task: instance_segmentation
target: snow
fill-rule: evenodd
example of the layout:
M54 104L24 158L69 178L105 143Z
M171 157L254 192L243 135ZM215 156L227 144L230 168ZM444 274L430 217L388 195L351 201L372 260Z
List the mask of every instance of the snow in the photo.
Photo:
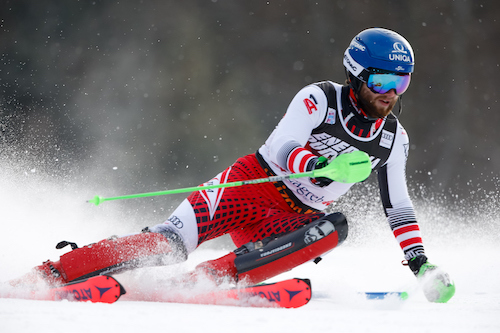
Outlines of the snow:
M72 332L88 332L96 329L100 331L127 332L167 330L178 332L253 332L257 331L286 332L461 332L499 332L500 322L498 315L500 309L498 279L498 268L491 270L487 260L479 261L472 256L453 259L446 261L446 269L452 273L457 286L457 295L447 304L429 304L414 286L413 277L397 265L383 264L387 261L367 263L365 250L340 246L319 264L307 264L279 277L308 277L312 279L313 299L304 307L296 309L243 308L216 306L120 301L112 305L104 304L36 301L9 299L0 299L0 332L53 332L55 328ZM407 301L401 301L396 299L376 300L366 300L355 291L388 291L392 290L409 290L415 293ZM222 252L208 249L199 252L194 260L222 255ZM376 258L383 258L390 253L383 250L377 253ZM464 260L475 265L464 267ZM478 253L488 253L479 249Z
M357 231L360 227L355 225L346 243L335 249L318 264L309 263L272 279L277 280L294 277L311 278L314 298L305 306L297 309L251 308L126 301L126 297L113 304L103 304L37 301L0 298L0 332L83 332L102 331L126 333L166 331L175 332L316 332L448 332L459 333L500 332L500 288L499 284L500 270L497 259L500 255L500 247L495 240L499 222L490 218L482 225L478 223L457 223L454 228L433 227L425 210L421 218L427 252L432 261L448 272L457 285L457 294L448 304L434 304L426 301L409 269L401 266L401 252L391 234L386 229L375 232L373 228L362 234ZM99 240L112 234L134 231L136 227L124 222L134 218L110 203L96 208L84 202L95 194L90 190L30 173L24 173L20 170L0 168L0 202L2 202L0 244L0 282L20 276L34 266L49 258L55 260L65 250L54 250L54 244L64 239L84 244ZM129 281L139 281L147 275L149 281L161 281L162 277L179 270L189 270L199 262L226 254L230 248L218 249L211 243L194 252L186 263L170 267L153 268L115 276L127 287ZM408 291L411 297L405 301L392 298L381 300L366 300L358 292L364 291ZM439 224L445 217L440 215Z

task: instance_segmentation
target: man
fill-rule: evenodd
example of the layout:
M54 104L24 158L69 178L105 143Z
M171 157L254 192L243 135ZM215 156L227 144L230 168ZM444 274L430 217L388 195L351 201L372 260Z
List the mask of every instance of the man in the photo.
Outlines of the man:
M409 85L414 66L414 55L410 45L401 35L386 29L372 28L363 31L354 38L345 52L343 61L347 76L347 85L343 86L329 81L309 85L298 92L291 102L284 117L258 152L241 158L208 183L216 184L310 171L324 167L339 155L358 150L366 152L370 157L372 170L377 171L383 205L390 226L413 273L421 280L425 280L424 291L429 301L446 302L453 296L455 288L446 274L427 261L418 225L406 185L405 170L409 141L404 129L392 112ZM164 223L148 228L137 234L105 240L79 249L73 244L73 250L65 254L56 262L48 261L35 269L36 274L41 275L51 284L59 284L94 275L139 267L161 265L182 261L203 242L229 233L238 249L221 258L200 264L192 275L183 278L193 281L202 276L207 276L217 283L223 280L256 283L318 258L344 241L347 236L347 221L341 213L325 215L322 211L350 189L352 185L321 177L316 179L300 178L271 183L197 191L189 195ZM63 241L58 247L68 245Z

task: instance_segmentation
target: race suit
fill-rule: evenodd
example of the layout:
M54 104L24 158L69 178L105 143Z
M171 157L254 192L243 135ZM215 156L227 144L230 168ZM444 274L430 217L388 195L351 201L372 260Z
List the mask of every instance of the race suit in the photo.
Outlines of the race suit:
M256 153L238 159L234 164L205 184L215 184L309 171L313 169L320 155L332 159L341 154L359 150L366 152L370 157L373 170L377 171L382 202L389 224L407 259L424 253L420 232L406 184L405 169L409 143L409 138L401 124L392 114L383 119L368 119L357 105L356 97L350 88L328 81L307 86L298 92L291 102L284 116L266 141ZM236 246L292 231L323 216L322 211L350 189L355 184L346 184L333 181L328 186L320 187L311 178L299 178L272 183L268 183L194 192L175 210L165 223L152 227L151 232L169 228L180 234L189 253L203 242L229 233Z

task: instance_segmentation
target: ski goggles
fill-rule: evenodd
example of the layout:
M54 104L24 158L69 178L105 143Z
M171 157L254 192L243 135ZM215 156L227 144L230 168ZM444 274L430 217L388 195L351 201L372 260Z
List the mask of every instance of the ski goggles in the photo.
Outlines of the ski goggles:
M371 73L368 78L366 83L368 88L375 93L384 94L393 89L395 89L397 95L402 95L406 91L409 86L411 78L411 74L400 75L396 74L384 73Z

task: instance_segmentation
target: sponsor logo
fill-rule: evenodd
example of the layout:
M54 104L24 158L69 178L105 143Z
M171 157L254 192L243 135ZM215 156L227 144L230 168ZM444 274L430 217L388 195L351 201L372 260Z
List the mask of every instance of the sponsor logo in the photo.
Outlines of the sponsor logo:
M91 300L93 299L92 295L91 288L85 289L82 288L78 289L74 289L70 291L71 290L57 291L55 294L55 298L58 299L64 299L80 301L86 301ZM105 292L101 292L101 297L102 295ZM108 290L110 289L109 287Z
M405 49L404 45L403 44L399 42L395 42L393 45L393 53L402 53L406 54L408 53Z
M179 229L182 229L183 227L183 222L177 216L173 215L166 220L170 222Z
M273 292L270 291L266 292L261 291L257 293L259 296L267 299L268 301L273 302L280 302L281 300L280 292L279 291ZM290 299L291 301L291 298Z
M347 55L344 55L344 59L347 63L353 70L353 71L357 71L357 67L353 64Z
M307 109L309 114L311 114L314 112L312 111L317 111L317 108L315 104L309 98L305 98L303 101Z
M394 138L394 134L388 131L384 130L383 129L381 136L380 142L380 146L384 147L385 148L390 149L392 145Z
M269 291L263 292L265 291L261 291L255 294L267 299L268 301L273 302L280 302L281 300L281 296L280 291ZM291 301L293 297L301 293L304 290L296 290L298 291L284 289L288 295L289 297L289 301Z
M295 192L302 197L310 201L310 202L317 203L323 202L325 200L324 196L319 197L309 190L307 187L303 186L303 184L296 180L289 179L290 184L294 186L295 186ZM291 185L287 187L291 188Z
M365 51L366 50L365 46L361 45L358 41L354 40L352 42L352 46L353 46L361 50L361 51Z
M323 132L324 133L312 134L309 140L309 146L319 154L328 158L335 158L341 154L355 151L359 150L348 143L335 137ZM370 156L372 168L376 167L380 161L380 159L373 156Z
M325 221L324 222L312 227L308 230L306 232L304 237L304 241L307 245L308 244L315 242L327 236L336 230L334 226L331 222Z
M97 290L98 288L100 295L101 299L103 295L103 294L107 292L107 291L111 289L111 287L106 287L102 288L95 286Z
M403 71L406 69L404 67L400 66L399 66L394 69L397 71Z
M293 297L301 293L304 290L300 290L294 291L285 289L285 290L289 295L289 297L290 301L291 301Z
M389 54L389 59L392 61L396 61L411 62L411 57L407 55L403 54L396 54L393 53Z
M329 124L335 124L335 120L336 110L332 108L328 108L328 112L327 117L325 122Z
M272 255L282 251L292 246L294 244L291 242L289 242L285 244L273 249L260 254L260 256L261 258L266 257L270 255Z
M409 150L409 144L404 144L403 147L404 147L404 151L406 159L408 158Z
M318 103L316 99L313 94L310 94L309 98L313 100L315 104L319 104Z
M334 158L343 153L351 152L357 150L346 142L332 136L326 133L322 133L318 134L313 134L309 139L310 147L317 151L321 155L330 158Z

